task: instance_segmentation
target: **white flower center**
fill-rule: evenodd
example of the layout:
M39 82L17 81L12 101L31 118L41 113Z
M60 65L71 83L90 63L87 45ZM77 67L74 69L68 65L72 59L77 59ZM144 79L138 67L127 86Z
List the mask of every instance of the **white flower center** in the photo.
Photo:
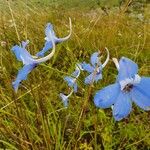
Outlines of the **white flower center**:
M121 90L126 92L130 92L130 91L133 87L134 85L140 83L141 79L141 78L137 73L134 78L128 78L124 80L120 81Z

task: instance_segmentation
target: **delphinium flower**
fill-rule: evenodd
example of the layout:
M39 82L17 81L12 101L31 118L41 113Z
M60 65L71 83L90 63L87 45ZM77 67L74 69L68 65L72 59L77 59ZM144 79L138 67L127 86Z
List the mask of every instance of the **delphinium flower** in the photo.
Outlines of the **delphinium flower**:
M104 63L103 64L101 63L99 55L100 55L100 52L96 52L92 54L90 60L91 64L89 64L85 62L81 63L82 68L89 73L91 74L86 77L84 82L86 83L84 84L90 84L95 81L97 82L98 80L102 79L102 69L105 67L109 60L109 52L107 48L105 48L107 52L107 57Z
M72 94L74 91L76 94L77 90L77 78L78 78L80 74L80 70L82 70L81 66L79 65L81 64L76 64L76 68L75 71L70 75L72 76L66 76L64 79L67 83L70 88L72 89L70 93L67 95L66 95L62 93L60 93L60 96L62 100L65 107L69 106L68 105L68 99Z
M24 42L23 41L21 46L16 45L12 47L12 51L13 51L17 58L17 60L22 61L23 65L24 64L23 68L19 70L16 80L12 83L13 87L15 91L16 92L17 92L19 85L22 80L26 80L27 79L27 75L39 64L48 60L54 55L55 51L55 44L53 40L53 37L52 40L53 49L50 54L42 58L37 59L33 58L33 56L27 51L26 47L29 42L29 41ZM49 33L49 37L52 37L52 33L50 31Z
M49 22L46 26L45 33L46 37L45 38L46 41L44 46L42 50L37 53L36 56L41 57L43 57L48 50L52 48L52 42L51 38L49 34L50 31L52 35L52 38L55 43L56 44L60 43L69 39L71 35L72 31L72 25L71 20L69 17L70 31L69 35L63 38L58 38L55 33L53 29L53 25L50 23Z
M107 108L112 107L113 113L113 115L116 121L118 121L128 116L128 115L131 111L132 107L132 102L135 102L138 106L144 110L150 110L150 77L141 77L137 74L138 72L138 67L136 63L129 59L124 57L122 57L119 62L114 59L118 70L118 75L115 83L108 86L97 92L94 98L94 102L97 107L102 108Z

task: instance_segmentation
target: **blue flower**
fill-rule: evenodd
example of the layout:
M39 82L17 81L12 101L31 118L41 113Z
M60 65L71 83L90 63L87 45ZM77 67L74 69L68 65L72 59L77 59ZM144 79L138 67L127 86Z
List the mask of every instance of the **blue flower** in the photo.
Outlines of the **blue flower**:
M76 81L80 74L80 70L82 69L80 65L81 64L76 64L76 67L75 71L70 75L72 76L67 76L63 79L68 83L68 86L72 88L71 92L69 93L71 94L65 95L62 93L60 93L60 98L61 98L64 105L66 108L68 105L68 99L72 94L74 91L76 94L77 90L77 82Z
M36 56L41 57L43 57L46 52L50 49L52 48L52 41L49 33L53 34L52 35L52 39L54 40L55 44L61 43L61 42L65 41L70 38L72 31L72 27L71 20L69 17L70 27L70 31L69 35L63 38L58 38L55 33L53 29L53 27L51 23L49 23L46 25L45 34L46 35L45 39L46 41L44 46L42 50L36 54Z
M61 98L64 105L64 107L68 107L68 97L70 96L67 96L62 93L60 93L60 98Z
M77 90L77 85L76 81L80 74L80 70L81 68L80 64L77 64L76 66L76 70L70 75L72 76L66 76L64 79L68 84L69 87L73 88L73 89L76 94Z
M101 79L102 79L102 70L106 65L109 59L109 52L107 48L105 48L107 52L107 58L105 62L103 63L105 64L101 64L100 58L98 57L100 53L98 52L93 53L91 56L90 60L91 64L84 63L86 62L81 63L82 69L88 72L89 73L91 74L86 77L84 82L86 83L84 84L90 84L94 82L95 80L96 82Z
M26 80L27 79L27 75L39 64L46 61L52 57L54 55L55 51L55 45L53 41L52 40L53 44L53 49L51 53L45 57L38 59L33 58L33 57L26 49L26 47L29 42L29 41L25 42L22 42L22 45L20 46L16 45L12 47L12 50L16 56L17 60L22 61L24 65L22 69L19 70L16 80L12 83L13 87L15 91L16 92L17 92L19 85L20 84L22 80Z
M60 97L62 100L64 107L68 107L68 103L69 99L68 98L72 95L73 91L73 90L67 95L66 95L62 93L60 93Z
M132 101L136 103L139 107L145 110L150 110L150 78L148 77L141 77L137 74L138 72L138 67L136 63L129 59L124 57L122 57L119 62L120 63L115 65L117 66L119 72L118 73L117 79L115 83L108 86L97 92L94 98L94 102L97 107L102 108L108 108L112 106L113 114L114 117L116 121L118 121L124 118L131 112L132 106Z

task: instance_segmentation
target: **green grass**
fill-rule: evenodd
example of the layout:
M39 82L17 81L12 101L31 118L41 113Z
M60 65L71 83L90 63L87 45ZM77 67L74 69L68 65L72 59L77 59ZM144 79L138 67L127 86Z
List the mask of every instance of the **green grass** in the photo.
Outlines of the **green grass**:
M120 149L142 150L146 150L150 149L150 113L143 111L133 104L133 110L128 117L119 122L115 122L113 118L111 109L100 110L95 107L93 103L93 97L96 91L109 84L115 82L117 72L111 59L103 72L103 79L93 86L85 86L82 81L87 74L83 72L78 81L79 89L77 94L73 94L70 98L69 107L65 109L59 97L60 92L69 93L70 90L62 78L74 70L76 62L89 61L90 55L97 50L103 51L105 46L109 49L111 58L115 57L119 59L122 55L128 57L136 62L139 66L139 74L145 76L149 76L150 72L150 47L149 43L150 39L150 30L148 21L150 5L144 6L143 11L145 19L143 22L135 18L130 17L124 8L129 9L132 5L126 8L125 5L121 6L121 11L117 8L112 8L104 12L95 2L92 6L82 1L82 7L78 7L74 4L80 4L75 1L70 2L70 6L66 1L46 1L41 2L35 1L25 1L17 0L10 2L4 1L0 2L0 9L1 13L0 22L0 42L5 41L6 45L0 47L0 149L26 150L30 149L37 150L68 150L72 149L91 150L99 149L114 150ZM23 65L17 61L10 49L14 44L18 44L23 40L29 39L30 43L28 49L33 55L43 47L44 41L44 29L47 22L51 22L54 26L56 32L58 36L63 36L68 34L68 17L72 18L73 29L73 33L71 37L68 41L56 46L56 54L51 60L39 66L30 73L27 80L22 82L16 95L11 84L17 74L18 69Z

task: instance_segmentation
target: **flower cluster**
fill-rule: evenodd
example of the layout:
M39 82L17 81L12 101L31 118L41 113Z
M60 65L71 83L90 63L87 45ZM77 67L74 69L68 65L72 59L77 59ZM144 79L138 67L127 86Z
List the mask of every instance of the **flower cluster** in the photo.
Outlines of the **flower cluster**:
M60 93L60 96L62 100L65 107L69 106L68 105L68 98L72 95L73 91L75 94L77 91L77 80L79 76L82 69L80 64L76 64L76 70L70 75L72 76L66 76L64 79L67 83L70 88L72 89L70 93L67 95L62 94L64 93Z
M102 69L105 67L109 60L109 52L107 48L105 48L107 53L107 57L104 63L102 64L99 56L100 54L100 52L95 52L91 55L90 62L92 64L89 64L85 62L78 64L76 64L76 70L70 75L72 76L67 76L63 79L68 83L68 86L72 88L71 92L67 96L62 93L60 93L60 96L62 100L65 107L69 106L68 105L68 98L72 95L73 91L75 94L77 91L77 79L79 76L81 72L82 71L86 71L91 74L89 75L85 78L85 84L92 84L95 80L96 82L101 79L102 79Z
M94 99L94 103L96 107L104 109L105 108L112 108L114 118L117 122L128 116L132 109L132 101L137 105L144 110L150 110L150 77L140 77L138 74L138 68L137 64L128 58L122 57L119 61L115 58L112 58L116 66L118 73L115 83L108 86L96 92ZM15 80L12 84L16 93L18 90L18 88L22 80L26 80L29 73L36 67L41 63L45 62L53 57L55 53L55 45L62 42L67 40L71 36L72 30L72 26L71 21L69 18L70 26L70 31L69 35L63 38L58 38L54 32L52 24L48 23L45 30L45 43L43 48L34 56L33 56L28 52L27 47L30 41L23 41L20 45L16 45L12 47L12 51L16 56L17 60L22 62L24 66L19 71L17 76ZM107 57L104 63L101 62L101 55L100 51L92 53L90 60L90 63L86 63L85 61L81 63L77 63L76 66L75 71L69 76L64 77L64 79L68 85L71 90L69 94L67 95L60 93L60 97L65 107L68 107L69 98L73 93L77 93L78 89L77 81L82 71L86 71L89 75L84 79L84 83L87 84L93 85L93 83L103 79L102 72L109 60L109 52L107 48L105 48L107 55ZM52 49L46 57L45 54L51 49Z
M12 50L16 56L17 60L22 61L23 65L24 64L23 68L19 70L16 80L12 83L13 87L16 93L18 90L19 84L20 84L22 80L26 80L27 79L27 75L39 64L43 62L45 62L50 59L51 59L55 52L55 44L60 43L66 40L71 36L72 28L71 20L69 17L70 27L70 31L69 35L63 38L60 38L56 37L55 33L53 29L53 27L49 22L47 25L45 31L45 35L46 35L45 39L46 41L44 47L40 52L36 54L36 56L32 56L27 50L26 48L29 43L29 41L24 42L24 40L21 45L22 46L17 45L13 46L12 49ZM47 51L52 48L53 48L51 52L51 53L44 57L45 52L47 52ZM44 56L41 58L37 58L40 56ZM37 55L38 57L36 57Z
M102 65L101 62L100 57L98 57L100 54L100 52L96 52L91 55L90 62L92 64L88 64L85 62L81 63L82 68L89 73L91 74L86 77L84 82L86 83L84 84L90 84L94 82L94 81L96 82L101 79L102 79L102 69L105 67L109 60L109 52L107 48L104 49L107 51L107 57L104 63Z

